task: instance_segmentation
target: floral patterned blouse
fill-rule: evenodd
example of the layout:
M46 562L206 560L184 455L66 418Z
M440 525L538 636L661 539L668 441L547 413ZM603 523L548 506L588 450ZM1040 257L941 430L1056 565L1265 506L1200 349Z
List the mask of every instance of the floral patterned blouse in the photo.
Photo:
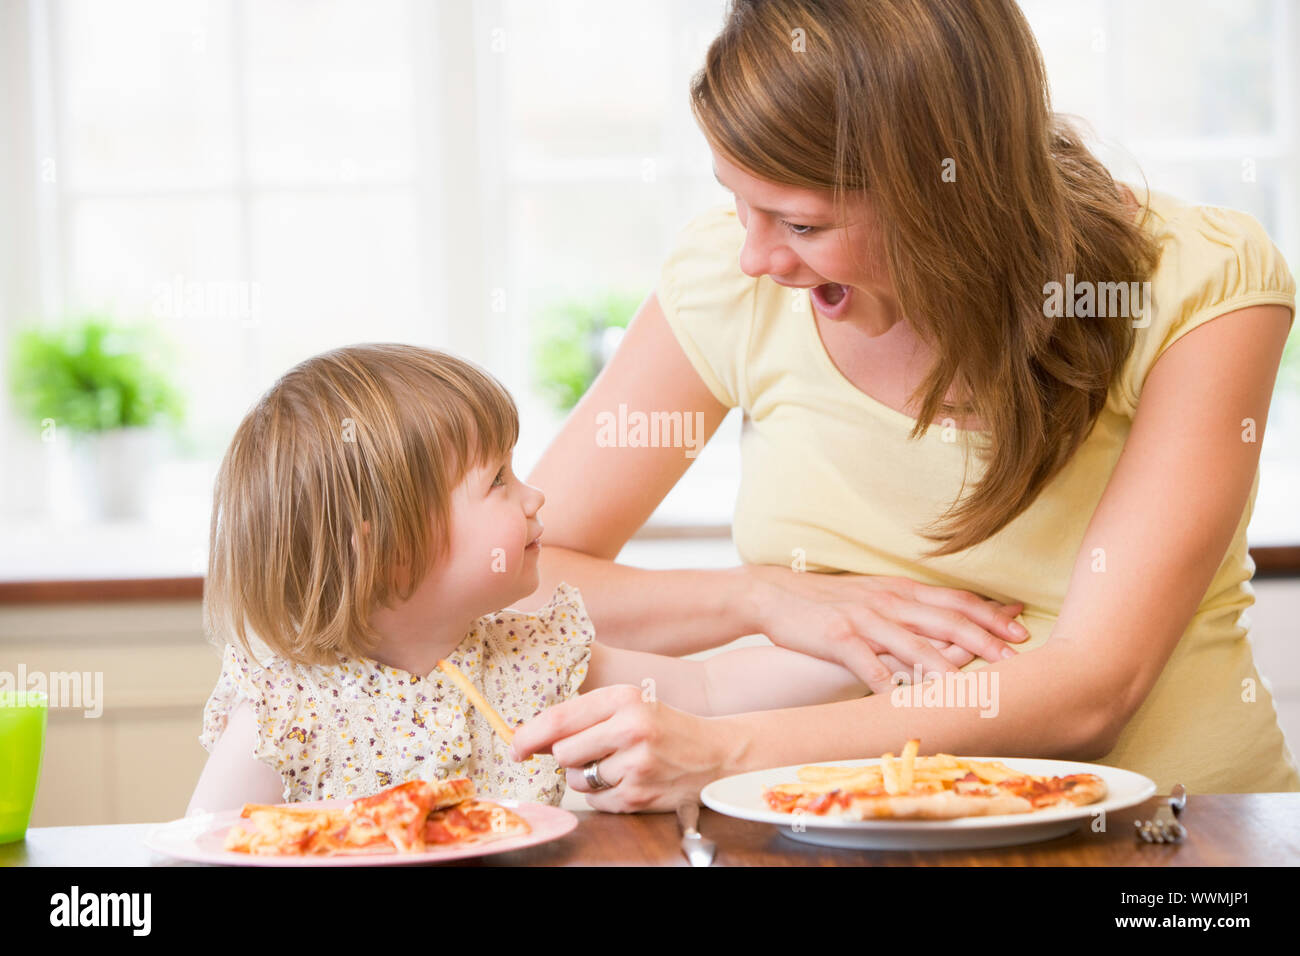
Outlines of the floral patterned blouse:
M470 778L482 795L558 805L565 791L565 771L549 754L537 754L518 764L482 714L469 704L461 690L438 670L422 677L366 658L341 658L333 666L301 666L272 654L252 660L233 643L225 645L222 672L205 708L200 743L211 752L241 698L253 704L258 730L253 756L281 773L284 802L363 797L412 779ZM577 694L586 676L594 630L577 588L561 582L546 605L532 613L508 609L482 616L448 658L512 727Z

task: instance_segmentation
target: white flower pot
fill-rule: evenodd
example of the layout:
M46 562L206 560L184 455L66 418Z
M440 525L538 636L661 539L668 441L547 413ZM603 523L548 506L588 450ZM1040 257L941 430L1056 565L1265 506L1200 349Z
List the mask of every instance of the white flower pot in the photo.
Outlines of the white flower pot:
M73 446L79 474L79 485L86 500L90 518L97 520L138 520L146 517L150 480L157 463L159 446L159 434L154 427L130 427L95 433L78 434L74 439Z

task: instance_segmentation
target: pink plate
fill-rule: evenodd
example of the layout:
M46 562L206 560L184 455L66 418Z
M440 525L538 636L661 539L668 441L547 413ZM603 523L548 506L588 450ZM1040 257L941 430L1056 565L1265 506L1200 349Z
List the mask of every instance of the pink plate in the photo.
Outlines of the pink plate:
M531 833L481 844L406 854L393 851L331 856L262 856L223 850L226 833L240 818L240 811L232 810L176 820L159 826L144 841L145 846L156 853L182 860L212 864L266 866L359 866L429 864L492 855L542 844L563 837L577 826L578 818L570 812L554 806L484 797L511 809L524 819L532 829ZM301 808L334 808L349 805L350 800L325 800L292 804Z

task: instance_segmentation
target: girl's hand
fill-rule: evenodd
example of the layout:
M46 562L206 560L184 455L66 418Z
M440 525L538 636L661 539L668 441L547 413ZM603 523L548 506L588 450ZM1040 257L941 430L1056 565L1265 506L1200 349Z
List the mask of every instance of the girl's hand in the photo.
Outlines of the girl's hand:
M892 676L901 671L911 679L915 663L925 674L955 671L978 655L991 663L1016 655L1004 641L1025 641L1029 633L1013 618L1023 610L1023 603L1004 605L965 591L926 585L902 577L798 572L778 566L750 565L745 567L752 583L751 600L754 626L778 645L842 665L877 693L888 692L893 685Z
M641 688L631 685L615 685L596 689L550 708L516 729L513 745L514 758L520 761L537 752L550 752L566 770L568 787L589 795L586 802L595 809L608 812L673 811L683 799L696 799L704 784L728 774L727 756L735 746L728 743L724 724L713 719L694 716L657 701L644 699ZM593 792L582 771L591 761L599 761L598 774L611 788Z

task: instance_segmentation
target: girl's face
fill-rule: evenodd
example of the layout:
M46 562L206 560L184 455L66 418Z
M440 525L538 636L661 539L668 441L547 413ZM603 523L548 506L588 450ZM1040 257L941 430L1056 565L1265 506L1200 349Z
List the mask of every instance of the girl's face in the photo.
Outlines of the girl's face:
M847 221L839 221L835 214L832 192L779 185L752 176L713 149L714 173L720 184L734 193L737 215L747 234L738 261L743 272L755 278L766 275L779 285L812 290L812 302L824 317L835 320L859 318L870 298L892 295L873 211L869 201L862 197L851 203ZM856 250L861 262L854 262L852 251Z
M538 559L543 526L536 516L545 500L541 491L524 483L513 474L511 455L470 471L452 498L449 554L435 571L442 583L441 592L462 604L473 604L488 613L508 606L514 601L533 592L539 583Z

